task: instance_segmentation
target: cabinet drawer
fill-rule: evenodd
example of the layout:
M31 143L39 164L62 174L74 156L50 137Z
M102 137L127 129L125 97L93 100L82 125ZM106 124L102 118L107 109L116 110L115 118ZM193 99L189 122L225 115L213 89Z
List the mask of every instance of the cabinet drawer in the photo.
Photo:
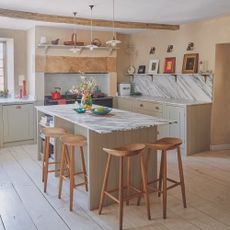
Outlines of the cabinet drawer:
M129 111L132 111L132 100L130 100L122 98L118 98L118 109Z
M163 109L162 105L158 103L149 102L141 101L135 101L133 104L134 110L139 110L141 109L151 111L158 113L162 113Z

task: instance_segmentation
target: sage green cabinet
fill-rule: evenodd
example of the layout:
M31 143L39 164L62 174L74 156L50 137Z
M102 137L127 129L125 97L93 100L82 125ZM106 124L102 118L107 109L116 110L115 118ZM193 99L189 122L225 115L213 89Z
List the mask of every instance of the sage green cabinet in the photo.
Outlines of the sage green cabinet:
M10 105L3 105L2 107L3 133L3 143L8 143L15 142L26 141L34 139L34 108L33 104L12 104Z

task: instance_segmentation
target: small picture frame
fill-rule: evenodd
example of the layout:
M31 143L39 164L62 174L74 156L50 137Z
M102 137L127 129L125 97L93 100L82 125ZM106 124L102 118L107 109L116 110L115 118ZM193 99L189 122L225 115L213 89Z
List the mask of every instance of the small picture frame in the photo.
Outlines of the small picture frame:
M176 61L176 57L169 57L165 58L164 73L169 73L167 74L175 73Z
M185 74L189 74L198 73L198 69L199 55L198 53L193 53L191 54L184 54L183 64L182 69L182 73Z
M138 74L145 74L145 72L146 66L144 65L139 65L138 70Z
M151 74L157 74L158 73L159 65L159 59L153 59L149 61L149 69L148 73Z

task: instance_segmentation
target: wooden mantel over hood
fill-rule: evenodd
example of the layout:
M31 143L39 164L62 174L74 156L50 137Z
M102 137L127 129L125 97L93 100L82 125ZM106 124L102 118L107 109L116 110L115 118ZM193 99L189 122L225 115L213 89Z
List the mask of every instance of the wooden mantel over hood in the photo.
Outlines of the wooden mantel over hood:
M50 56L36 55L36 72L45 73L66 73L87 72L92 72L96 73L107 72L116 72L116 57L83 57L61 56Z

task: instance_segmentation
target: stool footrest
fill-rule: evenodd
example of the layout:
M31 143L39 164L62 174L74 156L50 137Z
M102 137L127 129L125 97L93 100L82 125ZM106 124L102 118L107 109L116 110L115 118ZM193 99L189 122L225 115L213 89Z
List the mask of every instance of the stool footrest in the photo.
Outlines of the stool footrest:
M60 164L60 162L48 162L48 165L56 164Z
M48 173L59 172L60 172L59 168L58 170L48 170Z
M123 201L127 201L134 198L142 196L143 192L135 187L131 185L130 184L129 189L134 191L136 193L127 196L123 198ZM104 191L104 194L111 198L113 200L118 203L120 203L118 199L110 193L118 192L119 191L118 187L117 189L110 190L108 191ZM128 188L129 187L125 186L124 185L123 190ZM125 193L124 194L125 196Z

